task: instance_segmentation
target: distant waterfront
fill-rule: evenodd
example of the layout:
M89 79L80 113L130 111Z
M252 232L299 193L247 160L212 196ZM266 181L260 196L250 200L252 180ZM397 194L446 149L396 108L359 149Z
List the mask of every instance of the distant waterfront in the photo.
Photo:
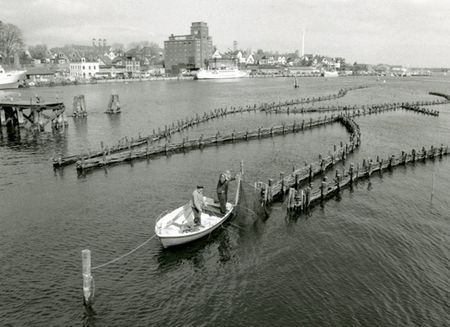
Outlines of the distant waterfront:
M450 254L448 213L450 209L450 161L446 159L416 165L360 183L351 191L344 191L339 198L313 210L310 215L287 220L283 203L276 203L265 217L255 217L243 211L228 226L209 238L181 249L166 252L155 239L131 256L94 274L96 289L95 316L84 313L81 296L81 249L90 248L93 254L93 265L100 264L129 251L152 234L156 217L163 211L185 202L196 183L203 183L206 194L214 194L219 172L226 169L238 170L240 159L245 161L246 183L278 177L281 170L287 172L328 152L335 145L349 137L341 126L331 126L301 133L214 148L152 160L143 160L78 176L73 166L54 171L49 160L55 152L65 155L98 148L101 142L115 145L120 138L151 134L152 130L181 118L217 108L332 94L343 88L367 84L369 88L355 91L329 104L349 105L435 99L428 91L449 93L450 78L442 76L408 78L385 77L386 84L374 77L298 78L299 88L294 90L292 77L246 79L209 82L166 80L156 83L104 83L20 89L0 92L28 98L38 93L44 99L61 98L70 114L73 97L82 93L86 98L88 115L86 119L70 119L67 131L36 133L24 131L18 136L0 133L0 236L2 284L0 318L1 325L92 325L99 326L150 325L184 326L275 325L347 326L356 325L445 325L450 318L446 301L450 279L448 272ZM376 155L386 155L420 147L448 143L450 139L450 105L432 107L440 112L438 119L402 111L357 118L362 130L361 148L347 160L346 165ZM260 113L217 120L188 131L184 137L287 123L321 115L266 114ZM110 94L119 94L123 109L119 116L104 115ZM244 187L244 195L251 198L252 187Z

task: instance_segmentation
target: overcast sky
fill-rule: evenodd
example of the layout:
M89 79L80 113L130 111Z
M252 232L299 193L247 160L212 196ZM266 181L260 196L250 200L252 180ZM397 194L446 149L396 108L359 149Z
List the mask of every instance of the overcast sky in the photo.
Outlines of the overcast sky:
M306 30L305 53L315 53L346 58L348 62L402 64L408 66L450 67L450 0L224 0L119 0L0 0L0 20L17 25L22 30L27 45L45 43L50 47L74 43L90 45L92 38L106 38L108 44L119 43L127 44L136 41L153 41L163 46L163 42L172 33L176 35L189 34L191 21L204 21L208 23L213 42L222 52L232 47L234 40L238 41L239 48L256 50L260 48L280 52L300 50L302 29Z

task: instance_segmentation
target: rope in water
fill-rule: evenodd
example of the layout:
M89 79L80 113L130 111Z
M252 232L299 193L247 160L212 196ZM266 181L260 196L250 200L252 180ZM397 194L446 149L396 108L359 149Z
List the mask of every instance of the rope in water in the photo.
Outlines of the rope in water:
M156 234L153 234L151 237L141 244L132 250L127 253L105 263L91 268L91 270L95 270L106 266L115 262L133 253L140 248L146 244L156 236Z
M106 266L120 260L121 259L133 253L140 248L146 244L156 236L156 234L153 234L153 235L141 244L132 250L116 258L105 263L91 268L91 270L95 270ZM164 211L157 217L156 221L158 221L162 215L163 215L168 211Z

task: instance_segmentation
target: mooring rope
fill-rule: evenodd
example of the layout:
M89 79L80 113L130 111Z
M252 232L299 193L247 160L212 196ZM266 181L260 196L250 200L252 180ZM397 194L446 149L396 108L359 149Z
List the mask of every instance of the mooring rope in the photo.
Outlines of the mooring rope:
M156 236L156 234L153 234L151 237L141 244L132 250L127 253L105 263L91 268L91 270L95 270L106 266L115 262L133 253L137 250L143 246Z
M140 248L146 244L156 236L156 234L153 234L150 238L145 241L132 250L116 258L105 263L91 268L91 270L95 270L106 266L115 262L133 253ZM167 210L165 211L164 211L157 217L156 221L158 221L162 215L163 216L166 212L167 214Z

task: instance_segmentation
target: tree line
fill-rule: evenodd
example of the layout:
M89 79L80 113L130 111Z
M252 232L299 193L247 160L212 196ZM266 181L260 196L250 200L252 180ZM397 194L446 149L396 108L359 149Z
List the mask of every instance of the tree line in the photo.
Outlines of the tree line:
M14 55L19 54L23 51L24 47L24 43L22 31L15 25L10 23L4 23L0 20L0 52L1 62L7 65L12 64Z
M0 64L6 65L10 65L14 63L14 58L17 54L21 62L26 61L27 56L36 59L44 60L48 58L52 50L63 53L71 50L72 46L68 45L60 48L51 49L49 50L46 44L38 44L30 46L26 46L24 42L23 34L20 28L13 24L0 21ZM158 44L148 41L141 41L139 42L132 42L126 46L120 43L115 43L108 47L114 51L123 54L129 51L133 50L132 53L137 56L145 56L157 58L163 50Z

